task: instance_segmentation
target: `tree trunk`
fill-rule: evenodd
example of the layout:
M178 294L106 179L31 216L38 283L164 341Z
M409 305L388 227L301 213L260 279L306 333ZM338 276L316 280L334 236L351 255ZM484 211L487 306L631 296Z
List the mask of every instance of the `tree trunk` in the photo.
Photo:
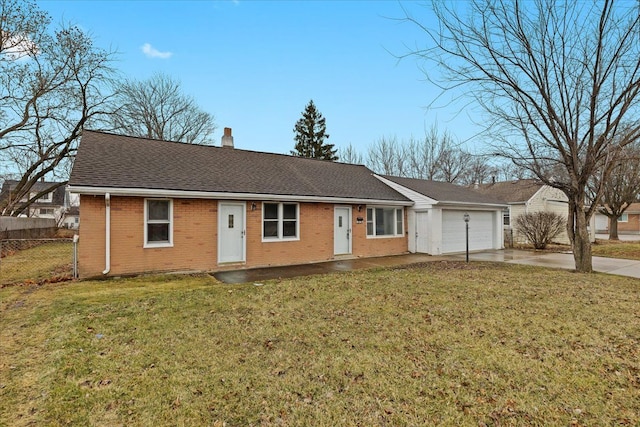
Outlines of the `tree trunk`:
M613 218L615 217L609 217L609 240L619 240L618 231L618 221L619 217Z
M573 224L574 228L573 233L572 246L576 270L576 271L584 273L590 273L593 271L592 266L592 258L590 236L587 228L588 222L584 208L584 202L580 197L576 197L577 200L569 201L573 205L571 211L573 211L574 219Z

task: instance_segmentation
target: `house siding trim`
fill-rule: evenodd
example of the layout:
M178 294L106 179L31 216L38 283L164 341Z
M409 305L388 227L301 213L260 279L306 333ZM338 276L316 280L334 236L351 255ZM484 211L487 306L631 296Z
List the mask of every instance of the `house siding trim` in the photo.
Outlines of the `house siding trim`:
M303 202L317 202L342 204L383 204L393 206L412 206L413 202L409 200L367 199L362 198L340 197L331 197L300 195L272 194L245 193L208 192L175 190L153 189L120 188L98 187L70 186L70 192L90 196L102 196L108 193L114 196L145 197L150 198L175 198L198 199L231 200L264 201Z

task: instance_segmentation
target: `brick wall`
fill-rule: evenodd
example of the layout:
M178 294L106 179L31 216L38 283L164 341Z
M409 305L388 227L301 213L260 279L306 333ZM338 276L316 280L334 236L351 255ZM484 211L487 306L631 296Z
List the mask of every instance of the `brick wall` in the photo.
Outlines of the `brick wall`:
M333 233L334 205L325 203L300 203L300 239L295 241L262 241L262 203L256 202L254 211L251 202L246 202L246 263L219 266L217 262L217 223L218 201L197 199L173 199L173 247L161 248L144 248L144 199L135 197L111 197L111 275L146 272L190 270L207 271L221 269L284 265L333 260ZM92 196L81 196L80 224L79 265L81 277L100 276L105 267L105 214L104 197ZM366 238L366 221L356 225L356 218L365 216L365 210L358 212L355 204L352 208L352 241L353 257L364 257L399 254L407 251L407 236L393 238Z
M640 215L636 214L628 214L628 222L618 222L618 232L623 234L625 233L634 234L638 234L640 231Z

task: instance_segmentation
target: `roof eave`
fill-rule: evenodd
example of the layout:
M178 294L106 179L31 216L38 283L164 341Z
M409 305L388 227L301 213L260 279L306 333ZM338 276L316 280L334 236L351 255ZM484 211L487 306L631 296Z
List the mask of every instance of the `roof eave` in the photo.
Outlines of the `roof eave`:
M458 206L481 207L494 207L497 209L504 209L508 208L508 204L491 203L481 202L475 202L453 201L438 201L435 205L442 206L447 205Z
M299 195L273 194L249 193L221 192L190 191L182 190L151 189L141 188L119 188L69 185L69 191L73 193L87 195L104 195L108 193L112 196L145 197L192 198L197 199L247 200L264 200L306 202L342 203L349 204L379 204L397 206L412 206L414 202L407 200L374 199L341 197L315 196Z

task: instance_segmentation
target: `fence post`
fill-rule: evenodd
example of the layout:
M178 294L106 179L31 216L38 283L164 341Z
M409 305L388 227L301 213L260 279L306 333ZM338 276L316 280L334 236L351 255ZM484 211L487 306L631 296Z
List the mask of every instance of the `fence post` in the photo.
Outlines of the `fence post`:
M79 235L75 234L73 238L73 279L78 278L78 253L77 249L79 237Z

